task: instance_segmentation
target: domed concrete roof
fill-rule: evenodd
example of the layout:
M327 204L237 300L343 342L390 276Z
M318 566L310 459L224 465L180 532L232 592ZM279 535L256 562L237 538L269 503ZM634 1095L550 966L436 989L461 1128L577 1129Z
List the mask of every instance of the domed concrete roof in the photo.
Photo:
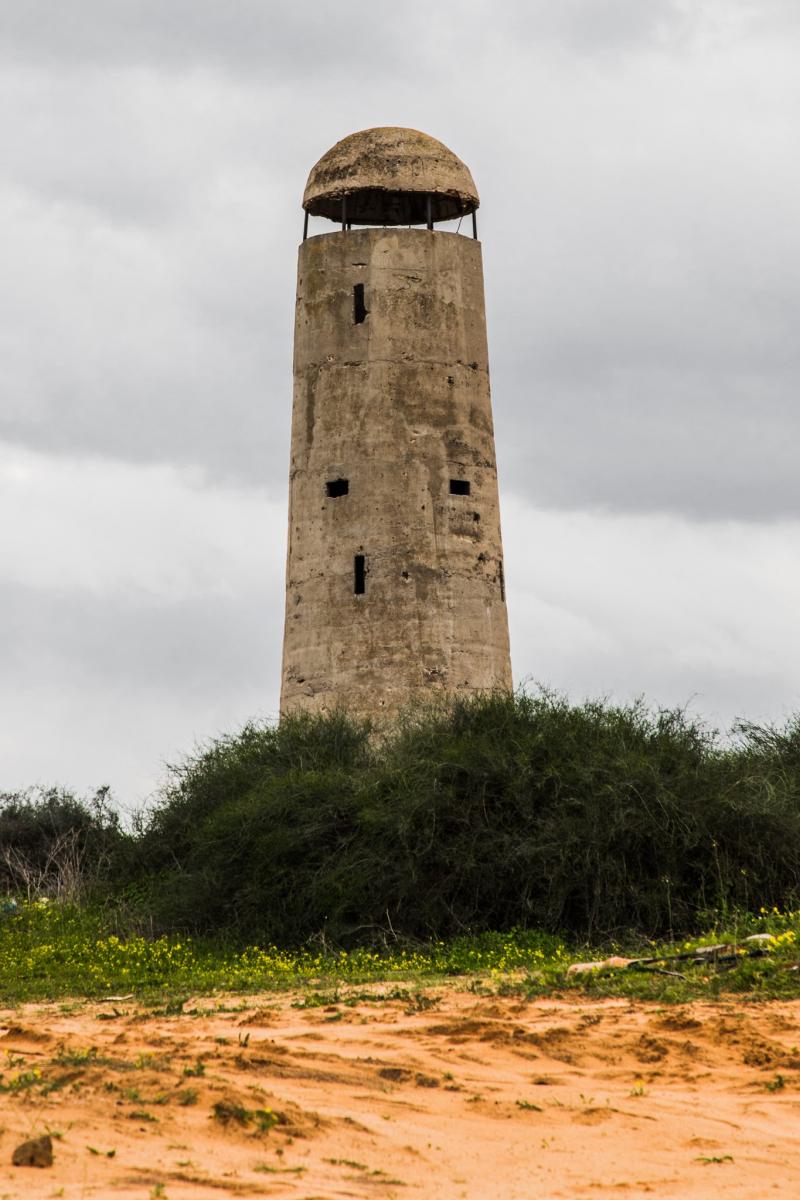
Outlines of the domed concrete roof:
M443 220L473 212L480 205L477 190L468 167L440 141L416 130L396 127L378 127L353 133L333 146L311 170L303 197L303 208L311 214L341 221L343 196L347 197L346 206L347 220L359 224L411 224L425 222L427 213L427 196L431 196L432 220Z

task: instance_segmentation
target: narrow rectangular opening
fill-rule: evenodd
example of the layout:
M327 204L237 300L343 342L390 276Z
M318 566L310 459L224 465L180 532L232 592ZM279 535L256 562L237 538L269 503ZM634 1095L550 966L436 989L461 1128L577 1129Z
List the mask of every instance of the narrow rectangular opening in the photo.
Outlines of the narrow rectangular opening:
M498 565L498 571L500 588L501 598L502 602L506 599L503 561L499 560Z
M363 323L367 314L367 310L365 306L364 291L364 283L359 283L354 285L353 294L354 292L354 323L358 324Z
M365 562L365 557L362 553L354 556L354 594L359 595L365 593L365 577L366 573Z
M471 487L470 481L461 479L451 479L449 489L451 495L470 495Z
M326 482L326 490L327 496L334 498L349 494L349 480L340 478Z

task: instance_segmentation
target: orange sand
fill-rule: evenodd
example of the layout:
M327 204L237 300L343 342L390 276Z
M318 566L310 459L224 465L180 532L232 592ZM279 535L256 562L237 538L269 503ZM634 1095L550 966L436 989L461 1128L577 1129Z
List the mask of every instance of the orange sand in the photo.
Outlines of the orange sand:
M304 1200L374 1197L498 1198L508 1200L647 1195L674 1198L800 1196L800 1002L753 1005L735 1001L668 1008L617 1001L535 1001L482 997L452 988L427 989L430 1008L389 1000L302 1010L292 1006L293 996L202 999L185 1004L201 1015L153 1016L132 1001L74 1006L32 1005L0 1012L0 1068L5 1086L20 1078L24 1084L0 1095L0 1197L39 1197L195 1200L242 1196L294 1197ZM10 1158L17 1143L48 1130L57 1131L52 1168L14 1168ZM237 1107L248 1112L271 1109L279 1123L261 1133L255 1116L242 1125L229 1113ZM227 1123L211 1115L219 1103L229 1106Z

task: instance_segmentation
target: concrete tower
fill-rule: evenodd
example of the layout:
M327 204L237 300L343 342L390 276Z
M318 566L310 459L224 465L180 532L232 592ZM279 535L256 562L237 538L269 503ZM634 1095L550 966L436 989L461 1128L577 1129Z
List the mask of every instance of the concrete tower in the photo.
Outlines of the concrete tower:
M512 687L489 378L481 251L474 214L480 201L468 167L439 141L409 128L376 128L353 134L338 143L312 168L304 194L305 230L298 257L286 605L281 710L323 710L339 704L366 715L389 714L436 689L452 693ZM336 221L338 229L307 238L309 213ZM462 217L465 233L436 230L436 222Z

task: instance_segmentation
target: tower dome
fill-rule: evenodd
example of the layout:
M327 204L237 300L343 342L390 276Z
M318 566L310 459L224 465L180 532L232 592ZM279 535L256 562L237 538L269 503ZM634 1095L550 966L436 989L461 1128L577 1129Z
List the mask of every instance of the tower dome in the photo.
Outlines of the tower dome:
M307 213L339 221L345 204L347 222L364 225L410 225L451 219L474 212L479 204L478 193L469 168L439 140L417 130L397 127L376 127L351 134L334 145L311 169L304 193L303 206Z

